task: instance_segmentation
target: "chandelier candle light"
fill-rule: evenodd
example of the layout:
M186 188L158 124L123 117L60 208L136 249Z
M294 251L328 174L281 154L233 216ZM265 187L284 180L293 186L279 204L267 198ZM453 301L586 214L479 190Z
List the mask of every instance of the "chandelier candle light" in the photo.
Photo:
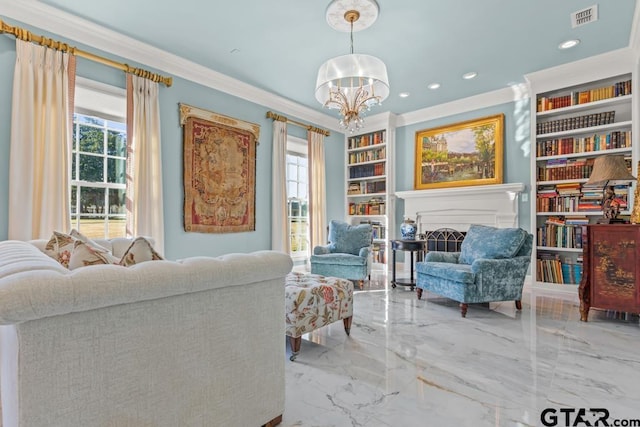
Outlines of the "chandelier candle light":
M371 106L378 105L389 96L389 86L386 65L378 58L370 55L354 54L353 47L353 36L354 28L358 31L368 27L376 20L378 13L378 6L375 0L334 0L327 8L327 21L334 29L342 31L349 30L351 38L351 47L350 54L328 59L320 68L318 72L315 94L316 99L327 108L340 110L341 119L339 123L342 128L352 133L362 128L364 123L363 115Z

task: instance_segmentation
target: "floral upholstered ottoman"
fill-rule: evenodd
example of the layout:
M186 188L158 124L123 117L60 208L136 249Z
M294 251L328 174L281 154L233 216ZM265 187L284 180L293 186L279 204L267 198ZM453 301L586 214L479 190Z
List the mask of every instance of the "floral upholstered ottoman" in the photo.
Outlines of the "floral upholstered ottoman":
M353 283L349 280L333 277L327 277L315 274L307 274L296 272L290 272L286 278L285 299L286 327L286 335L289 336L292 353L290 360L294 361L300 351L301 343L301 336L314 330L342 319L346 334L349 336L353 311Z

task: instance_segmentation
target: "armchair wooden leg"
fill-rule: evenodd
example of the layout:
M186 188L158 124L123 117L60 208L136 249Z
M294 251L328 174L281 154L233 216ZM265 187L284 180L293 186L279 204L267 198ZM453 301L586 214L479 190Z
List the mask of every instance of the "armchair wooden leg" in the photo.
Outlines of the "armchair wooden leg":
M418 300L420 300L422 296L423 291L424 290L420 288L416 288L416 292Z
M358 283L360 290L363 290L364 286L364 280L359 280Z
M290 357L290 361L294 361L299 353L300 352L301 344L301 336L299 337L289 337L289 338L292 354Z
M466 317L467 310L468 308L468 304L464 303L460 303L460 308L462 317Z
M352 316L350 316L348 317L343 319L344 328L347 335L349 336L350 334L351 325L352 321Z
M515 305L517 310L522 310L522 305L521 300L515 300Z

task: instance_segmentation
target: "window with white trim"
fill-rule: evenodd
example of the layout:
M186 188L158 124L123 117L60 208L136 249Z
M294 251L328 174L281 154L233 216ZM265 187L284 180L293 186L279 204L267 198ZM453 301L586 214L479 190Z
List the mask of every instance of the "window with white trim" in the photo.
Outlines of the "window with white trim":
M289 230L290 246L290 253L295 262L305 262L309 257L309 227L308 204L308 165L306 141L297 137L288 136L287 143L286 170Z
M125 205L126 170L126 98L124 90L83 79L76 85L76 107L74 113L71 182L71 219L72 227L89 237L96 238L125 237L126 210Z

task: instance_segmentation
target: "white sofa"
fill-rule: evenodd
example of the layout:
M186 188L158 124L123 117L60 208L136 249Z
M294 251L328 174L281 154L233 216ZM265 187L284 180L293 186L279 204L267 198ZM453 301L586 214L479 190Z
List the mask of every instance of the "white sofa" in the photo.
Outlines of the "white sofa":
M290 257L282 253L266 251L217 257L195 257L177 261L150 261L127 267L112 265L91 266L69 271L36 247L43 247L43 242L2 241L0 247L0 372L3 427L70 426L146 427L165 426L256 426L278 424L284 409L284 278L293 266ZM129 244L124 239L110 242L116 256L121 255Z

